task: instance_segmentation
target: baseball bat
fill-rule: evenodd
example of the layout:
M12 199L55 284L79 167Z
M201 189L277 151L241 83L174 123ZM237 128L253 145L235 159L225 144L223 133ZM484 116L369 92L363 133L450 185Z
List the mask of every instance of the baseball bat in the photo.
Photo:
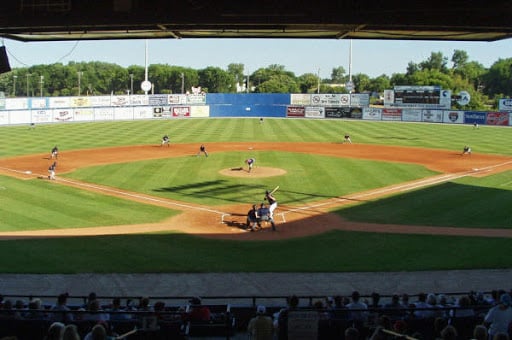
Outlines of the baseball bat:
M279 185L275 187L270 193L271 194L275 193L279 188Z

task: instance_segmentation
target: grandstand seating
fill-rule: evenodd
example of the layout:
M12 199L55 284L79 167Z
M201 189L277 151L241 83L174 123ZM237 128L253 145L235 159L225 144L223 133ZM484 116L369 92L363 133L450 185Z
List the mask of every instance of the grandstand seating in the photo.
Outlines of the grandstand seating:
M249 321L255 314L255 308L260 299L271 304L268 297L245 297L249 303L233 305L220 302L230 301L225 297L207 297L208 301L218 300L220 303L211 303L202 305L209 308L212 316L210 321L198 321L184 320L183 315L187 310L187 306L168 303L163 310L155 311L139 311L133 308L126 312L130 317L126 319L111 319L108 323L112 331L118 334L124 334L137 329L135 333L128 336L127 339L185 339L191 337L219 337L229 339L238 333L245 332ZM312 301L323 297L299 297L302 302L306 304L299 307L298 311L317 312L330 317L318 317L318 326L317 339L343 339L345 330L349 327L357 327L364 336L370 336L377 325L377 318L397 309L390 310L382 307L368 309L374 317L363 323L357 323L350 319L346 309L328 309L320 310L313 308ZM55 318L51 313L63 313L51 311L51 305L43 305L44 309L40 310L42 317L38 319L15 318L13 311L22 316L26 309L0 309L0 337L16 335L18 340L33 339L43 339L49 327ZM436 307L437 311L442 310L444 318L443 324L451 324L457 329L461 340L469 339L475 326L482 323L485 314L492 305L471 305L472 309L478 311L474 317L451 317L449 312L460 307L451 305L443 311L441 307ZM427 339L432 339L436 337L435 328L435 318L414 318L413 310L420 310L411 305L403 309L408 336L418 331ZM83 338L96 322L88 320L82 320L81 315L87 311L80 310L81 304L69 305L75 320L69 322L76 325ZM273 315L286 306L281 303L287 297L273 297L275 304L267 306L267 315ZM100 313L107 313L110 306L106 305ZM102 297L103 301L112 299L108 297ZM27 297L15 297L27 301ZM57 297L45 297L53 300ZM288 330L283 330L282 334L286 334ZM4 299L12 298L4 295ZM74 297L75 301L81 297Z

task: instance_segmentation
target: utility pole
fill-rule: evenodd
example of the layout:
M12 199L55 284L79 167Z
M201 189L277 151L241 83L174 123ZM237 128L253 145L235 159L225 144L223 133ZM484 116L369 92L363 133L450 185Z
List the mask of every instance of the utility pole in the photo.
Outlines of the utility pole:
M43 97L43 88L44 76L42 75L40 75L40 97Z
M17 96L16 95L16 81L18 76L17 75L13 75L13 97Z
M182 71L181 76L181 94L185 93L184 92L184 74Z
M78 78L78 96L82 95L81 94L81 77L83 74L82 70L77 72Z
M132 72L130 75L130 92L133 96L133 78L134 76Z
M27 97L31 96L29 94L29 78L31 75L32 74L28 73L26 75L26 95Z

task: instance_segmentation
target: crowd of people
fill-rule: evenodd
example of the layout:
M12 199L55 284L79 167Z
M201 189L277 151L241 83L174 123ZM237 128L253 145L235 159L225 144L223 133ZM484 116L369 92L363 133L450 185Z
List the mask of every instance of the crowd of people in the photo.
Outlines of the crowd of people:
M512 329L512 291L496 290L488 294L472 292L456 296L452 295L420 293L412 296L405 294L398 294L382 297L375 292L368 296L362 296L357 290L346 296L339 295L313 299L306 299L293 295L286 299L286 306L282 307L258 305L254 310L253 317L247 320L246 333L253 339L263 340L288 339L289 332L296 332L290 325L296 325L296 312L300 315L300 322L304 323L305 318L313 319L316 323L328 326L329 335L322 334L321 327L318 327L318 339L331 339L337 333L339 339L361 339L382 340L408 338L416 339L456 340L461 339L510 340ZM51 324L47 333L47 339L105 339L116 338L124 334L116 334L109 324L115 321L128 320L136 321L150 315L157 321L176 320L183 323L192 322L209 322L216 318L208 305L203 305L200 297L190 298L185 306L173 306L172 313L163 300L155 301L153 305L149 297L143 297L135 301L128 299L123 305L120 298L115 298L103 304L94 293L89 294L83 304L69 306L68 301L69 295L65 293L59 295L53 306L43 305L40 298L33 298L28 301L4 299L0 297L1 319L35 320L48 320ZM76 326L85 321L89 321L91 326L85 333ZM337 329L333 328L334 324L344 326Z

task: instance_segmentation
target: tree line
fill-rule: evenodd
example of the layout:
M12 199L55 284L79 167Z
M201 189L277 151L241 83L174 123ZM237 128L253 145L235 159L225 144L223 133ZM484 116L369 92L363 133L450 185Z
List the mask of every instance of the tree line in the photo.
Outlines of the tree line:
M323 79L313 73L307 73L297 76L282 65L273 64L267 67L258 69L251 74L245 74L244 65L239 63L229 64L226 70L211 66L198 70L185 67L162 64L153 64L148 67L148 77L153 86L152 93L168 94L173 93L185 93L193 87L201 86L202 91L213 93L234 93L239 91L257 93L348 93L345 85L351 76L355 92L361 93L368 92L372 94L372 103L378 103L379 97L385 89L391 89L396 85L439 85L444 89L451 89L455 95L462 90L471 94L471 102L463 109L486 110L495 109L499 98L510 98L512 94L512 58L499 59L488 69L478 62L470 60L466 51L455 49L450 59L439 52L432 52L429 58L419 63L409 62L404 73L395 73L390 76L384 74L374 78L362 73L349 75L342 66L332 68L331 78ZM0 89L7 97L24 96L64 96L120 94L142 94L141 82L145 80L145 67L135 65L124 68L114 63L97 62L70 62L66 65L59 63L14 69L10 72L0 75Z

